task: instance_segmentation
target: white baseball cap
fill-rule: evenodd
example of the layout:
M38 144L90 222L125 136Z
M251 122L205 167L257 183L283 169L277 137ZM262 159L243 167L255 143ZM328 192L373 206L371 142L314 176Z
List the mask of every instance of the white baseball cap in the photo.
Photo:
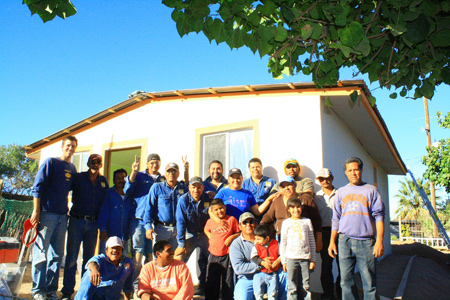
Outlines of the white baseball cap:
M123 248L123 244L122 240L118 237L117 236L113 236L108 239L106 243L106 248L110 248L112 247L119 246Z

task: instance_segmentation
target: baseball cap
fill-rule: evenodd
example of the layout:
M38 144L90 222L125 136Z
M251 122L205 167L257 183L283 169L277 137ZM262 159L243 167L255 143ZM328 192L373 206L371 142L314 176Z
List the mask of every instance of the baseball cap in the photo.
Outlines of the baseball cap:
M191 178L189 182L190 185L192 185L196 183L198 183L202 185L203 185L203 181L201 177L195 176Z
M230 169L228 177L229 176L230 176L234 174L238 174L242 176L242 173L240 169L236 168L231 168L233 169Z
M178 165L175 163L168 163L170 164L166 165L165 171L167 171L171 169L174 169L178 171L179 169Z
M250 219L256 220L253 214L249 212L246 212L242 214L241 215L239 218L239 224L243 223L245 220Z
M159 155L155 153L151 153L153 154L149 154L147 158L147 162L151 161L152 160L159 160L159 161L161 160Z
M112 247L119 246L123 248L123 244L122 240L118 237L117 236L113 236L109 238L106 243L106 248L110 248Z
M317 174L316 179L321 178L319 177L324 178L328 178L333 176L332 172L328 169L327 168L323 168L319 170Z
M91 154L88 159L88 162L90 162L94 160L100 160L101 163L102 161L102 156L101 156L98 154Z
M289 165L292 164L296 164L294 165L300 166L297 160L293 158L290 158L286 160L284 164L284 168L285 168Z
M280 181L279 184L280 185L283 183L287 182L288 183L293 183L296 181L290 176L286 176L283 178L284 179Z

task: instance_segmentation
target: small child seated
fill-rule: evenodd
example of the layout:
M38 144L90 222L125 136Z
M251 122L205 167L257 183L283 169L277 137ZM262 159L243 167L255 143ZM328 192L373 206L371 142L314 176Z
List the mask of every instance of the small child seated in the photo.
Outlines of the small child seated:
M233 300L233 280L234 274L229 257L229 247L233 240L239 236L240 232L238 221L232 216L226 215L226 207L221 199L213 199L210 204L210 211L212 215L216 220L221 220L220 224L211 218L207 222L205 226L204 231L209 239L209 249L210 254L208 260L205 294L205 299L213 300L216 299L218 300L220 295L222 300ZM223 222L227 226L222 226Z
M254 297L258 300L262 300L266 290L267 290L268 300L274 300L277 298L278 282L278 271L280 267L281 259L279 255L279 247L278 242L270 237L270 228L265 224L257 226L254 232L255 238L255 245L252 250L251 257L252 262L262 266L261 272L255 274L253 280Z

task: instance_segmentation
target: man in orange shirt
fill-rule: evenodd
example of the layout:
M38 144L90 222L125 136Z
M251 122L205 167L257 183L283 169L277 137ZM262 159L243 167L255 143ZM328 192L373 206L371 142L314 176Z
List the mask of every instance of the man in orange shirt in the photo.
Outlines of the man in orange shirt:
M143 300L148 300L152 299L161 300L179 300L192 299L194 296L194 287L190 271L184 262L178 260L174 260L174 251L170 243L165 240L160 240L153 245L154 260L144 265L139 276L138 291L138 296Z

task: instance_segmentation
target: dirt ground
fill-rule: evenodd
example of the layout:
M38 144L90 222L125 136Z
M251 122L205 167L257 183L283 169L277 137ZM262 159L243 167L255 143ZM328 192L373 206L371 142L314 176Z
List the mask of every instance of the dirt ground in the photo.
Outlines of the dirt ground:
M450 255L421 244L413 243L406 243L392 242L393 253L377 263L377 285L380 296L384 297L388 299L393 299L396 295L397 290L403 276L404 271L409 260L412 256L416 255L413 262L405 288L402 299L407 300L450 300ZM31 265L29 262L20 292L19 297L26 299L31 299ZM61 272L59 288L62 288L62 272ZM76 291L81 278L77 274L77 284ZM320 295L313 295L313 299L320 299ZM199 297L198 299L204 299Z

